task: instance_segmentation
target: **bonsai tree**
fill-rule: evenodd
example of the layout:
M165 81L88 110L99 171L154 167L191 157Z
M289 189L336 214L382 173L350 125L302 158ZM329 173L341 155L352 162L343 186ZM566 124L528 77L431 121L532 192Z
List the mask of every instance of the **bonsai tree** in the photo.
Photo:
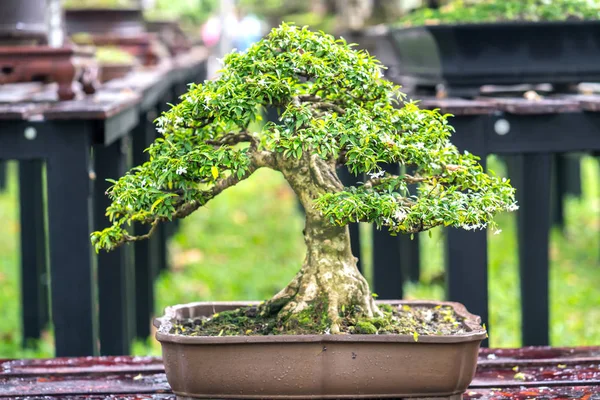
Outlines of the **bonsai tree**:
M452 130L445 117L436 111L423 110L404 96L394 84L384 79L382 65L368 53L354 50L342 39L284 24L243 53L234 52L226 56L220 78L200 84L192 84L180 102L156 120L161 136L148 149L150 160L119 179L108 191L113 204L106 210L112 226L91 236L96 250L110 250L122 244L148 238L162 222L186 217L232 186L249 177L259 168L269 168L281 172L297 195L305 210L306 222L303 232L307 250L303 265L287 287L259 307L260 316L271 316L284 324L312 306L326 311L328 332L340 333L340 316L350 313L356 318L374 318L382 315L351 251L348 224L359 221L374 223L378 228L386 227L393 234L402 233L415 234L441 225L471 229L495 228L492 218L498 212L515 209L514 190L507 181L485 173L474 155L459 152L449 141ZM342 165L354 173L366 173L370 178L356 187L344 187L335 172ZM280 121L266 123L259 132L250 131L250 123L260 119L261 111L271 107L280 110ZM380 170L383 163L397 163L417 169L413 174L389 175ZM136 237L127 231L132 223L147 224L148 233ZM416 192L408 188L414 184L420 185Z

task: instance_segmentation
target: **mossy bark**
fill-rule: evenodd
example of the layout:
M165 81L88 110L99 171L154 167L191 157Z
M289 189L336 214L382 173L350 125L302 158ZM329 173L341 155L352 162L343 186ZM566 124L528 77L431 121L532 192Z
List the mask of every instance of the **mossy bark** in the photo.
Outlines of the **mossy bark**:
M275 160L277 167L283 174L297 195L304 208L306 216L304 235L307 251L301 270L287 286L264 305L264 313L278 313L278 318L288 320L310 307L314 309L325 309L330 323L330 333L339 333L340 314L342 310L355 313L357 317L373 317L382 315L372 297L368 283L357 268L357 260L352 254L348 226L341 227L330 224L314 207L314 200L324 193L340 191L344 188L335 171L335 163L326 161L315 155L305 155L300 160L279 158Z

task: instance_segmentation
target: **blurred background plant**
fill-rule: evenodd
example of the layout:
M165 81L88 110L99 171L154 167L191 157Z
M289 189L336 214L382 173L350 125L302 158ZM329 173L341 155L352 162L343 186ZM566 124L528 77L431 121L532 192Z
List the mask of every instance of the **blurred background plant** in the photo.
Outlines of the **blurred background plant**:
M150 20L175 20L180 22L185 28L198 27L205 23L210 16L219 10L219 0L155 0L152 4L145 8L145 17Z
M63 7L68 8L133 8L139 6L138 0L62 0Z
M454 0L437 7L422 8L406 15L401 18L401 22L405 25L416 25L446 23L463 23L486 22L515 21L513 20L528 21L588 20L600 18L599 3L595 0L506 0L502 1L492 0Z

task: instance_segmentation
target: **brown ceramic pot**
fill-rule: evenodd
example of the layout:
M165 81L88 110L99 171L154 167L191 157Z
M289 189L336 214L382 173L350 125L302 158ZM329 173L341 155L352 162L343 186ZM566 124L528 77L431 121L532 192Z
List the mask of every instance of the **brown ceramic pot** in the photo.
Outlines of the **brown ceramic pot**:
M140 35L146 32L144 23L142 10L137 8L125 9L95 8L84 8L78 9L73 8L65 10L65 17L67 32L70 36L79 33L102 34L110 34L123 37Z
M134 64L120 64L116 63L114 64L102 63L100 66L100 82L104 83L108 81L116 79L121 78L132 72L134 68Z
M164 317L154 321L158 329L156 337L161 343L167 379L178 398L249 398L297 399L318 398L376 398L435 397L458 398L467 388L475 374L479 345L487 336L480 324L480 318L471 314L461 304L448 302L402 301L387 301L392 305L407 304L412 306L423 305L433 307L440 304L452 306L465 321L467 333L450 336L420 336L417 343L411 335L292 335L217 337L182 336L167 333L170 318L194 318L247 305L250 303L194 303L176 306L169 309Z
M177 22L173 21L146 21L146 26L149 32L157 34L159 38L167 47L172 56L184 53L191 49L191 43Z

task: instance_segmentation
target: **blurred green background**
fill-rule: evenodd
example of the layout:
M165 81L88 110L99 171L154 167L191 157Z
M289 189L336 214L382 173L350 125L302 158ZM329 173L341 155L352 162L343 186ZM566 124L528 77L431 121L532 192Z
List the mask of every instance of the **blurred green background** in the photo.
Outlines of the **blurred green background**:
M272 296L290 280L300 267L304 254L302 234L303 221L293 193L280 174L262 169L249 179L230 189L182 222L179 231L168 246L172 269L161 274L156 283L156 314L160 315L165 307L172 304L204 300L260 300ZM552 229L550 245L551 267L550 284L551 344L557 346L599 345L600 341L600 197L598 160L586 155L582 160L583 195L579 198L568 198L564 230ZM53 355L51 327L46 331L42 339L24 350L21 342L19 277L19 215L17 194L16 163L8 165L8 190L0 195L0 284L0 358L49 357ZM489 236L489 272L491 347L511 347L520 346L520 304L515 215L501 215L498 219L503 234ZM285 20L332 32L341 31L350 19L341 6L342 0L240 0L239 4L244 10L256 13L269 27ZM421 235L422 275L420 283L405 285L406 298L444 299L443 250L443 231L438 229L431 236ZM217 15L222 4L219 0L156 0L147 2L146 16L150 19L178 19L191 35L197 35L202 24L212 15ZM433 1L417 0L369 0L370 9L359 22L364 26L397 21L410 10ZM93 6L127 7L137 3L133 0L67 0L65 5L70 7ZM370 225L361 225L363 262L367 278L371 279ZM160 347L150 338L146 342L138 341L134 347L135 354L160 354ZM503 165L493 155L487 162L500 175L505 174Z
M173 304L204 300L251 300L268 298L289 282L300 266L304 255L302 232L303 222L294 194L280 174L267 170L260 170L249 179L230 189L182 222L180 230L169 245L172 268L161 275L156 282L156 314L160 315L165 307ZM595 158L585 157L582 162L583 194L580 199L568 198L566 209L566 225L564 231L553 229L551 237L551 278L550 282L551 344L569 346L597 345L600 341L600 271L598 267L600 228L599 166ZM20 340L19 268L18 244L19 226L17 201L16 164L9 164L9 190L0 196L0 283L0 357L52 357L51 330L31 350L22 350ZM520 304L515 215L501 215L498 220L503 233L489 236L490 344L497 347L520 346ZM426 234L421 234L422 258L422 278L419 284L406 284L406 298L444 299L443 268L443 230L434 230L431 238ZM367 278L371 278L369 226L364 224L361 228L363 239L363 257ZM135 354L160 354L160 348L153 339L134 344ZM502 165L493 156L488 163L498 174L503 174Z

